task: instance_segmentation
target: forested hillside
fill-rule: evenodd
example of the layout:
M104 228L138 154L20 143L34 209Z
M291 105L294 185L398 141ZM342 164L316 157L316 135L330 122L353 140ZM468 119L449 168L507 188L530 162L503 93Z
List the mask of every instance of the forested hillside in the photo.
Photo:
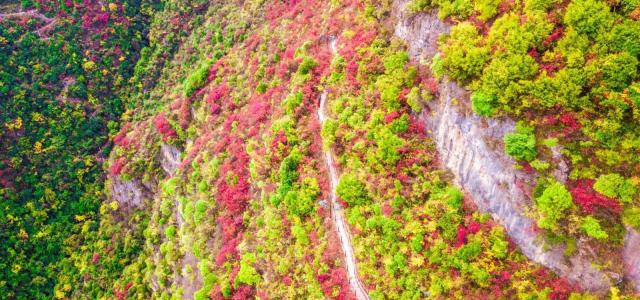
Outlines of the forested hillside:
M0 299L634 299L640 289L640 215L638 166L640 85L637 74L640 51L640 3L630 1L478 0L245 0L80 0L38 1L0 1Z

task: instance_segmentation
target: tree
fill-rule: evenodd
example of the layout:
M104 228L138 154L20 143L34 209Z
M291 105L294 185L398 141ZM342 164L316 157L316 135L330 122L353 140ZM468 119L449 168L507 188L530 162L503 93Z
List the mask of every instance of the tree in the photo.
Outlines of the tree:
M620 175L615 173L609 173L611 174L602 175L597 179L593 186L594 190L603 195L611 198L615 198L625 203L629 203L633 200L633 196L637 193L637 189L631 180L627 179Z
M622 52L615 54L611 54L607 56L602 60L601 65L603 76L603 80L606 86L611 89L617 91L621 91L625 88L636 78L637 74L638 61L637 58L626 52Z
M256 285L262 279L260 275L253 266L256 260L255 254L251 253L245 253L241 259L240 265L240 269L235 280L235 286L238 286L239 284Z
M473 111L477 114L481 116L492 116L497 109L498 104L497 99L494 95L481 91L476 91L471 95L472 107Z
M607 32L611 27L614 21L614 16L610 11L610 7L605 2L597 0L573 0L568 7L564 19L564 23L571 27L573 27L577 32L585 34L593 38L600 32Z
M504 138L505 148L505 152L516 159L521 160L530 161L534 159L537 154L535 137L532 132L517 131L512 133L506 134Z
M591 216L586 216L582 221L580 228L589 236L599 240L604 240L608 238L608 234L603 230L602 229L598 220Z
M542 218L538 220L538 226L545 229L554 230L557 226L557 221L561 219L565 210L573 206L572 196L562 184L556 181L553 181L545 188L541 196L536 199L537 209L541 212Z
M336 191L339 197L345 201L351 206L360 205L367 203L369 199L365 184L363 183L353 174L348 173L343 175L340 179Z
M631 20L625 20L624 22L615 26L612 30L610 36L610 44L611 48L615 51L625 51L636 57L640 56L640 44L636 42L640 40L640 22Z
M479 34L475 26L468 22L462 22L453 27L450 34L442 48L444 56L443 60L445 68L449 71L448 74L455 80L464 82L479 75L485 64L489 59L490 49L485 46L481 46L482 38Z

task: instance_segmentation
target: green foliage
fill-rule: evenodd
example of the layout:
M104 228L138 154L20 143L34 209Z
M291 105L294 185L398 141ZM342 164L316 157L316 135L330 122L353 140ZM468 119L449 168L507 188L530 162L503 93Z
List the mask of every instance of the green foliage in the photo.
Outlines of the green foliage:
M193 218L194 216L194 221L196 225L200 225L202 221L202 220L206 214L206 212L209 207L208 203L206 201L202 200L198 200L195 204Z
M165 234L168 239L172 239L175 237L177 230L177 229L174 225L170 225L165 228Z
M298 74L303 75L308 75L312 69L316 66L317 66L317 63L313 58L309 57L305 57L298 67L298 71L297 69Z
M637 58L640 54L640 45L636 41L640 40L640 22L631 20L626 20L620 24L615 25L612 30L610 34L610 38L611 40L610 45L613 50L618 52L623 51L627 52Z
M256 261L256 256L252 253L245 253L242 257L240 263L240 267L239 271L235 280L235 286L238 286L240 284L255 285L259 283L262 279L261 275L254 269L253 265Z
M521 130L516 130L516 131L505 135L504 139L505 147L505 152L516 159L530 161L534 159L537 155L535 135L531 131Z
M420 97L420 88L416 87L413 87L407 95L407 104L411 107L412 111L419 113L422 111L422 107Z
M308 177L303 179L303 183L299 191L289 191L286 195L284 201L286 207L289 214L293 215L297 215L301 217L305 217L313 211L315 201L320 194L320 189L318 183L314 177Z
M545 229L554 230L556 229L558 220L562 219L564 215L564 211L572 207L573 203L572 196L560 182L553 181L545 187L540 197L536 198L536 203L537 209L541 212L542 216L538 221L538 226Z
M497 98L493 95L480 91L475 91L471 96L472 108L475 113L481 116L492 116L495 112L498 105Z
M474 3L474 8L479 14L478 19L485 21L489 20L496 15L498 6L502 2L499 0L475 0Z
M640 230L640 208L636 207L632 207L632 208L625 209L624 213L623 214L623 221L625 225L630 226L636 229L636 230Z
M626 179L622 176L618 174L614 173L599 176L594 184L593 188L599 193L606 196L611 198L615 198L625 203L630 203L637 192L637 188L630 179Z
M301 105L303 100L303 96L302 92L296 92L298 93L288 95L285 99L282 104L285 109L286 114L292 114L296 111L294 110Z
M468 243L460 248L455 254L455 257L465 262L467 262L481 254L482 250L481 244L480 241L474 241L469 243Z
M617 91L621 91L629 85L633 79L635 79L637 75L638 62L637 58L626 52L615 54L611 54L604 58L601 64L603 75L603 80L606 86L611 89Z
M339 197L345 201L351 206L361 205L367 203L369 199L365 184L360 181L354 174L347 173L342 175L337 186L336 191Z
M489 48L482 46L482 38L479 34L475 26L467 22L462 22L453 27L446 42L441 48L444 54L443 63L449 74L455 80L464 82L479 75L488 59L490 53ZM434 58L434 65L437 62Z
M614 21L614 17L610 12L610 7L605 2L597 0L573 0L568 7L564 19L564 23L573 28L579 33L585 34L591 37L595 37L600 32L607 32L610 28Z
M185 96L189 97L193 95L193 93L203 87L206 82L207 78L209 74L209 71L214 61L206 61L199 66L195 71L188 76L183 85L184 86L183 90Z
M401 155L398 151L398 149L405 145L405 141L391 131L390 127L383 127L375 133L374 138L375 142L377 146L376 158L386 164L390 165L394 165L401 159Z
M600 240L605 240L608 238L608 234L602 229L598 220L591 216L586 216L588 217L583 218L582 223L580 227L587 235L593 238Z

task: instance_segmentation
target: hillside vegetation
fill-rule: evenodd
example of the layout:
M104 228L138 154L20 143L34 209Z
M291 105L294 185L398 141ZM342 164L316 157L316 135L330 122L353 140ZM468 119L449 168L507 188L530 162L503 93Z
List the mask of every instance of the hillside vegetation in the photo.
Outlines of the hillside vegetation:
M636 117L640 99L637 78L640 33L638 3L589 0L562 1L412 0L409 5L414 15L434 11L454 26L440 41L440 54L429 63L410 60L406 45L395 36L391 0L274 1L260 0L22 1L18 15L13 14L18 6L6 6L7 16L0 15L0 198L0 298L19 299L354 299L339 233L331 207L332 186L325 151L334 156L339 179L335 190L345 217L360 280L370 299L582 299L634 297L631 285L622 281L608 291L585 292L581 287L528 260L492 217L477 210L474 200L453 184L453 175L444 169L428 128L418 117L439 94L439 79L450 78L472 90L471 106L474 113L489 118L513 118L518 124L499 146L526 172L538 176L530 212L550 245L585 239L601 257L620 254L626 227L640 229L640 208L638 198ZM565 181L554 175L557 152L567 158L570 168ZM319 122L320 98L326 97L326 122Z

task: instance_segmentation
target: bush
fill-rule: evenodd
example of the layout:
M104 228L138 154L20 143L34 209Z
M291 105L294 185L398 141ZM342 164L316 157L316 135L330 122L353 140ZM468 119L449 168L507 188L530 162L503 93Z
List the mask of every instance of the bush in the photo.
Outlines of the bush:
M541 196L536 199L537 208L542 214L542 218L538 220L538 225L542 228L552 230L556 229L557 221L561 219L565 210L569 208L573 205L571 194L567 190L561 183L554 181L545 188Z
M630 226L636 229L636 230L640 230L640 208L638 207L633 207L625 210L623 214L623 221L625 225Z
M614 17L610 12L610 7L605 2L596 0L573 0L568 7L564 19L564 23L571 27L573 27L577 32L585 34L591 37L595 37L599 31L607 32L614 21Z
M360 181L355 175L351 174L344 174L340 179L336 191L339 197L345 201L351 206L360 205L367 203L369 199L365 184Z
M536 146L535 135L531 132L517 132L507 134L504 138L505 148L505 152L516 159L521 160L530 161L534 159L537 155Z
M605 175L601 175L596 181L593 186L594 190L603 195L611 198L615 198L625 203L629 203L633 200L633 196L637 193L637 189L630 179L626 179L621 175L614 173Z
M316 66L317 66L317 63L313 58L309 57L305 57L298 67L298 68L297 72L302 75L306 75L309 74L312 69Z
M388 127L382 127L375 135L375 141L377 145L377 151L376 155L378 159L385 163L389 165L394 165L401 159L401 155L398 150L400 148L405 145L405 141L392 132Z
M188 97L192 96L194 92L201 88L206 82L211 66L214 63L211 61L207 61L199 66L195 71L188 76L184 84L184 95Z
M498 104L497 99L494 95L480 91L476 91L471 95L472 107L473 111L477 114L481 116L492 116L495 112L497 108Z
M598 220L591 216L588 216L584 218L580 227L587 235L593 238L600 240L604 240L608 238L608 234L603 230L602 229Z
M479 75L485 64L489 59L490 52L488 47L480 46L482 38L478 33L476 27L466 21L453 27L451 33L442 49L444 54L443 62L445 67L449 70L448 74L454 79L458 81L466 81ZM437 63L435 57L433 64Z
M603 79L606 86L611 89L617 91L621 91L628 86L636 78L637 74L638 60L630 54L626 52L616 54L612 54L605 57L601 64L603 75Z
M261 276L257 272L253 266L256 260L255 254L251 253L247 253L242 256L240 264L240 269L235 280L235 284L236 288L239 284L256 285L261 280Z
M636 57L640 56L640 44L636 41L640 41L640 22L630 20L626 20L622 23L617 25L612 29L611 34L611 40L610 44L613 50L618 52L625 51Z
M195 203L194 220L194 221L196 225L200 225L203 217L204 217L207 210L209 206L207 202L203 200L199 200Z
M168 239L173 239L175 237L177 230L175 226L173 225L171 225L165 228L165 234Z

